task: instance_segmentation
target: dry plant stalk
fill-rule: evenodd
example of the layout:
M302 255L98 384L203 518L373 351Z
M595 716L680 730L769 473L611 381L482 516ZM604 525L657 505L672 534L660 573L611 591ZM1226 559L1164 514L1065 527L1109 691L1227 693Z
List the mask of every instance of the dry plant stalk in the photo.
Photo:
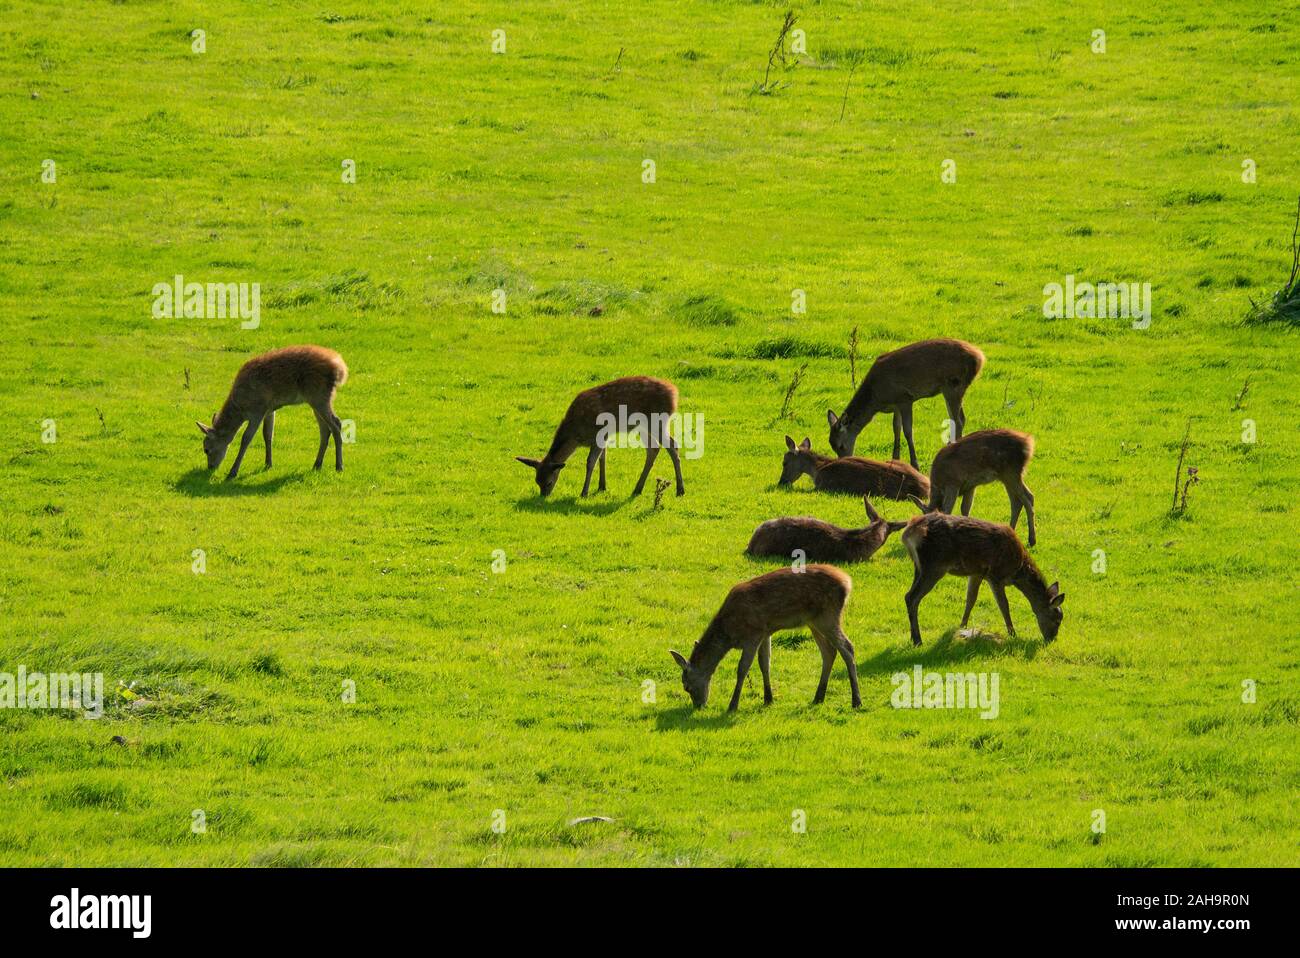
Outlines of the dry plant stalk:
M1178 510L1179 495L1183 466L1190 439L1191 418L1189 418L1180 449L1180 453L1176 469L1173 499L1171 505L1171 514L1176 514Z
M794 396L802 381L804 375L808 367L808 363L804 363L795 374L786 390L778 420L783 420L790 417L790 407Z
M763 82L758 89L766 94L770 89L769 83L771 70L778 57L782 66L786 65L786 60L784 48L787 36L798 20L793 11L787 11L780 32L774 45L770 52Z
M654 512L662 510L662 502L664 494L672 484L669 480L661 478L657 478L653 507Z

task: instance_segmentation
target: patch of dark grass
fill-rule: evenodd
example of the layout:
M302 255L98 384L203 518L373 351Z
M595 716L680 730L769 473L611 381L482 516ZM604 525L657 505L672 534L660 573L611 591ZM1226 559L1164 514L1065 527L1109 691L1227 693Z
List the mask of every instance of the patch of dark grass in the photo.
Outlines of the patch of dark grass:
M641 295L638 291L615 285L603 284L584 279L557 284L539 292L531 304L535 312L549 315L582 314L593 316L603 315L610 307L624 305Z
M1177 190L1167 193L1162 199L1162 205L1167 207L1178 206L1194 206L1220 202L1225 199L1225 195L1219 191L1187 190Z
M870 64L890 69L898 69L915 66L924 66L934 58L934 52L906 47L894 47L874 45L866 46L836 46L826 47L819 51L818 59L823 65L841 67L851 67L857 64Z
M265 651L252 657L248 667L252 672L277 678L284 676L284 669L275 651Z
M734 326L739 320L739 315L735 307L721 297L710 294L698 294L689 296L670 307L670 315L678 321L694 327L707 327Z
M533 286L531 279L522 271L498 259L489 258L482 261L478 267L462 278L462 285L479 290L490 290L501 289L514 293L527 292L532 290Z
M351 271L346 272L314 282L291 285L281 289L269 291L262 304L270 308L290 309L323 303L343 305L356 310L365 311L390 306L405 295L400 287L387 281L373 282L366 273Z
M724 358L743 358L765 360L796 358L845 358L846 351L844 346L806 340L791 335L762 340L738 351L724 350L718 354Z
M68 811L78 809L93 809L119 811L127 810L130 803L125 789L119 785L102 785L94 783L78 783L52 791L46 797L46 806L55 811Z

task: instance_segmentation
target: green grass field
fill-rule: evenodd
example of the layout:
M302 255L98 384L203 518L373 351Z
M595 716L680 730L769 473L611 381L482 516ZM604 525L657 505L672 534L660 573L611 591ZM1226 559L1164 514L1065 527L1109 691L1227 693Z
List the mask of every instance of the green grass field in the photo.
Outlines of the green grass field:
M8 865L1298 865L1300 687L1295 530L1300 474L1294 401L1300 342L1293 327L1242 325L1242 316L1286 280L1296 197L1300 27L1254 3L1156 4L1122 15L1110 4L805 4L795 8L806 45L759 88L786 7L763 3L459 3L456 14L404 3L0 3L0 671L103 672L106 716L0 708L0 863ZM897 536L854 576L845 628L856 646L865 707L854 713L842 665L822 707L810 706L821 660L807 632L775 639L775 705L763 709L757 668L738 714L725 713L737 657L723 661L707 709L693 712L666 649L690 649L732 584L772 568L741 555L761 519L800 514L860 525L861 502L775 487L787 432L827 452L825 411L852 395L847 342L857 328L859 375L877 353L932 335L970 339L988 358L966 401L969 430L1005 426L1034 433L1039 565L1069 594L1059 641L1044 648L1025 600L1010 593L1020 637L1008 637L986 589L970 637L956 634L965 584L949 577L921 605L924 648L911 649L903 600L913 569ZM580 501L581 453L545 503L513 455L540 456L577 390L631 373L670 378L705 425L703 456L685 460L686 497L628 499L643 454L611 449L608 492ZM209 420L244 358L301 341L339 349L352 370L335 408L356 426L344 473L311 471L318 431L306 406L281 411L271 472L256 441L237 481L205 471L195 419ZM891 708L891 674L913 667L999 673L1001 714ZM1152 283L1152 321L1043 318L1043 286L1066 278ZM244 330L236 318L154 318L152 287L179 274L194 282L261 283L260 327ZM941 444L942 400L918 403L915 435L924 468ZM1169 509L1187 421L1197 483L1181 516ZM888 457L891 427L879 418L859 438L858 455ZM1006 495L990 486L976 498L975 516L1006 521ZM806 363L787 418L778 420L788 384Z

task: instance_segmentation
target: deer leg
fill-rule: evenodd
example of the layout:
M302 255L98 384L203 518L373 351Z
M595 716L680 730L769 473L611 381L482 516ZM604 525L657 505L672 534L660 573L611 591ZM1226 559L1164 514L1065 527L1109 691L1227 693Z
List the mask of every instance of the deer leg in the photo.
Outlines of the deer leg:
M974 487L966 490L962 493L961 514L964 516L969 516L973 502L975 491Z
M972 575L968 578L966 604L960 628L964 629L967 627L970 616L976 603L979 591L982 581L981 577Z
M836 621L833 635L840 655L843 659L847 669L851 688L851 699L853 708L861 708L861 700L855 656L855 650L852 643L844 632L840 624Z
M915 468L919 468L913 437L913 410L911 404L898 407L902 425L902 429L908 446L911 465Z
M953 423L955 431L954 440L962 438L966 419L963 408L964 389L962 392L946 393L944 395L946 405L949 413L949 417Z
M342 422L340 418L329 407L328 412L330 429L334 439L335 447L336 471L343 471L342 434L341 430Z
M587 497L594 468L601 457L604 450L597 444L593 444L587 458L585 478L581 493L582 498Z
M262 416L259 416L255 419L250 419L244 431L238 452L227 478L232 479L236 478L241 464L248 447L261 425Z
M1014 484L1006 484L1006 487L1011 507L1011 511L1010 526L1015 529L1023 505Z
M990 588L994 595L1005 622L1009 636L1015 636L1015 631L1011 619L1008 602L1004 586L990 580Z
M895 409L892 417L893 439L893 448L892 459L899 460L901 453L901 417L898 409Z
M836 656L836 649L829 638L821 630L818 626L810 625L810 629L822 655L822 670L818 686L812 703L819 706L824 700L830 675Z
M313 411L317 419L320 436L320 442L316 459L313 467L316 471L321 469L325 453L328 447L331 431L322 413L313 407Z
M1024 505L1027 518L1029 533L1028 543L1032 548L1036 542L1036 537L1034 503L1034 497L1022 480L1018 480L1016 494Z
M912 642L915 647L922 644L917 615L920 602L934 587L942 576L943 572L926 570L919 567L915 571L914 580L905 597L905 603L908 611Z
M770 705L774 700L770 678L771 636L767 635L759 644L757 651L757 655L764 685L764 705Z
M959 494L958 487L952 487L944 490L941 506L943 512L947 514L952 514Z
M645 465L632 494L634 497L638 496L642 493L644 486L659 452L659 445L655 442L651 442L647 445Z
M602 492L606 491L606 469L607 449L602 447L599 459L599 474L598 491Z
M684 485L678 448L676 441L669 433L666 424L663 429L664 445L666 446L674 467L676 479L676 495L680 496L684 495Z
M738 666L736 687L727 711L736 711L739 705L744 681L758 649L758 643L751 643L742 648Z
M265 464L268 469L272 467L272 445L274 428L275 412L273 410L267 413L262 425L262 429L265 446Z

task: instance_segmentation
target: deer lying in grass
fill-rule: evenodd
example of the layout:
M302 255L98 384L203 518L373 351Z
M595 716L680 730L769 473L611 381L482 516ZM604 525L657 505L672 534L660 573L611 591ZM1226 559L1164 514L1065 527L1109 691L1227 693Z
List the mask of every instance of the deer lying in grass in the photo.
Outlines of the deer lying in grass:
M1012 430L998 429L972 433L942 448L936 456L931 467L929 509L951 513L960 494L961 498L961 515L969 516L975 491L978 486L999 481L1006 487L1011 505L1010 527L1015 529L1022 506L1027 514L1029 547L1036 545L1034 497L1024 483L1023 475L1034 452L1034 438L1028 434Z
M889 536L907 525L906 521L888 522L878 515L865 495L864 506L871 523L863 528L846 529L809 517L778 518L763 522L754 532L746 550L749 556L780 556L789 559L796 550L802 550L805 559L817 562L864 562L881 548Z
M237 476L246 451L260 426L264 437L266 468L271 466L275 411L284 406L306 403L313 409L319 426L320 444L313 468L320 470L331 435L335 442L336 470L343 471L341 420L335 415L332 404L335 391L347 380L348 368L338 353L318 346L302 345L273 350L249 360L238 371L226 401L209 426L199 422L195 423L204 435L203 446L209 469L216 469L223 460L229 445L240 427L247 423L236 457L228 475L232 479Z
M943 394L949 414L955 425L955 436L960 439L966 419L962 404L964 393L982 369L985 358L981 351L969 343L952 339L934 339L914 343L878 356L841 417L828 409L831 448L841 457L852 456L858 435L877 413L892 411L894 436L893 459L900 459L900 430L906 438L912 467L919 466L913 438L912 406L915 400Z
M1061 607L1064 597L1056 582L1049 585L1012 529L1005 525L931 511L910 520L901 538L914 563L914 578L905 598L913 645L922 645L917 615L920 602L945 574L966 577L968 581L966 605L960 628L965 628L976 600L981 582L987 580L998 604L1010 636L1015 634L1005 590L1008 584L1025 594L1036 616L1043 639L1049 643L1055 639L1063 618Z
M610 424L630 424L639 431L646 448L645 464L632 496L640 496L661 446L666 446L675 470L677 496L685 494L677 443L669 431L670 417L677 411L677 388L670 382L649 377L628 377L611 381L579 393L572 402L555 433L550 449L541 461L519 456L516 460L533 469L542 498L550 494L567 459L580 447L588 448L585 479L581 495L588 496L594 466L599 462L599 492L606 489L605 465L606 451L617 430Z
M822 654L822 673L813 704L820 704L824 699L828 681L837 653L842 657L848 670L854 709L861 706L854 647L842 629L842 612L853 586L848 575L832 566L808 564L802 572L782 568L734 586L699 641L695 643L689 660L674 649L669 652L681 668L683 686L697 709L708 703L711 679L722 658L732 649L741 650L736 683L729 710L737 710L746 674L757 654L763 678L765 705L773 702L770 674L771 636L776 631L808 626Z
M901 461L881 462L855 457L837 459L817 453L811 449L810 439L806 438L797 446L788 434L785 438L787 448L778 485L789 486L803 474L809 475L819 491L881 497L903 501L911 497L926 498L930 493L929 480L915 469Z

